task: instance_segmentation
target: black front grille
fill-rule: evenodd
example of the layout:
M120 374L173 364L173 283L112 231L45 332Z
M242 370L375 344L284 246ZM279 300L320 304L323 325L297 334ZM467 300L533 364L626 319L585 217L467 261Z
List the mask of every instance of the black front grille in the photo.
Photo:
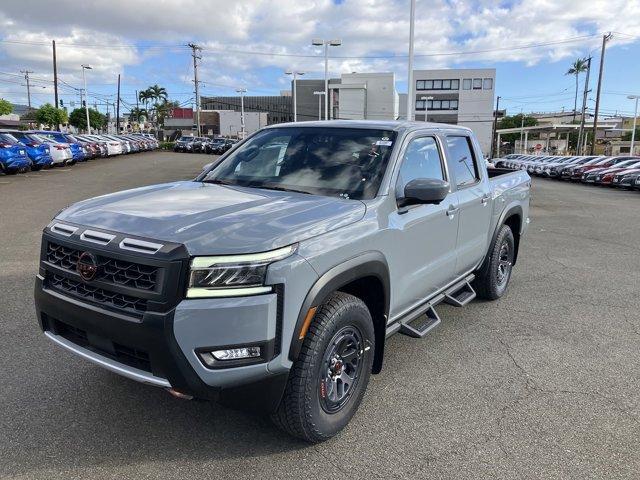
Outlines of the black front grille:
M158 268L153 266L145 265L128 261L110 258L103 256L97 255L98 271L94 279L114 284L147 291L155 291L158 285ZM82 253L82 251L69 247L50 242L47 245L46 258L48 262L69 271L75 271L77 263Z
M147 300L119 293L113 292L81 282L59 275L53 274L47 276L47 286L55 290L104 306L126 311L140 315L144 313L147 309Z
M54 333L63 337L75 344L95 352L113 359L123 364L147 371L152 372L151 364L149 355L146 351L141 349L123 345L108 339L89 334L84 330L55 319L49 318L50 326L54 329Z

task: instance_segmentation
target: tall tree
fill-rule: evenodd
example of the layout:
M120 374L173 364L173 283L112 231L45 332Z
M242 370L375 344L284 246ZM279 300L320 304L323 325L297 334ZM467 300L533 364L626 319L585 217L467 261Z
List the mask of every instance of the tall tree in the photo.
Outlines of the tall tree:
M36 112L35 118L37 122L46 125L50 127L55 128L59 125L67 122L68 118L66 111L62 109L55 107L49 103L46 103L39 108Z
M168 96L167 92L165 88L156 84L147 88L146 92L147 91L151 99L157 102L161 100L167 100Z
M580 73L586 72L588 64L588 60L584 58L580 58L575 60L565 74L566 75L575 75L575 94L573 114L573 120L575 121L577 107L577 103L579 82L579 77Z
M13 108L12 104L8 101L4 99L0 98L0 115L6 115L10 114L13 110Z
M72 111L69 116L69 123L75 127L82 130L86 130L87 126L86 121L86 113L84 108L77 108ZM95 129L101 129L106 123L106 116L98 111L94 109L89 108L89 116L91 127Z

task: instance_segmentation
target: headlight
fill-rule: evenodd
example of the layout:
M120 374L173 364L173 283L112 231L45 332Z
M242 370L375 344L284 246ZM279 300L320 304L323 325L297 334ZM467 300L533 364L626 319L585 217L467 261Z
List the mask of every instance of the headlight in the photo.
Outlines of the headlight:
M223 297L252 295L271 292L273 287L265 285L267 269L270 264L288 257L296 251L297 244L266 252L250 254L203 257L194 257L191 262L189 281L187 293L187 298Z

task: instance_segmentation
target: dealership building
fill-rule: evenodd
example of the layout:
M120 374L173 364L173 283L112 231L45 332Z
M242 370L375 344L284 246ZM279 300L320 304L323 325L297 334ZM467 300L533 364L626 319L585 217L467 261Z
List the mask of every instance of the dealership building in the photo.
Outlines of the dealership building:
M459 125L468 127L475 133L485 154L490 153L494 112L496 69L440 69L438 70L414 70L415 93L414 108L414 118L418 120Z
M271 96L244 95L244 107L246 115L257 112L256 125L261 126L293 121L293 109L295 101L298 121L316 120L324 117L325 100L329 102L329 119L380 120L392 120L406 118L406 94L398 94L395 84L396 78L394 72L368 73L355 72L328 79L329 96L325 99L323 79L298 78L296 82L296 95L292 95L293 86L291 82L291 91ZM471 128L478 138L484 153L488 154L490 150L493 123L496 69L439 69L435 70L414 70L414 91L413 112L415 120L461 125ZM201 110L239 112L241 108L240 96L201 97ZM216 134L228 134L226 127L215 121L220 127L214 129Z

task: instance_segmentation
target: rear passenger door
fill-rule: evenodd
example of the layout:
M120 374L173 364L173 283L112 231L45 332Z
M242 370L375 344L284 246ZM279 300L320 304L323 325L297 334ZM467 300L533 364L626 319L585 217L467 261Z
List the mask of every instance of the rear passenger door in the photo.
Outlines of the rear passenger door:
M477 263L481 261L486 252L488 235L492 212L491 194L489 183L486 179L486 168L480 164L483 160L475 148L471 137L463 134L452 134L445 137L448 161L449 166L458 196L459 220L457 243L457 261L456 272L458 276L465 274L475 267Z
M392 315L400 313L419 303L452 280L455 274L456 256L455 249L458 229L457 198L456 192L450 194L439 204L418 204L404 207L400 206L389 215L389 227L391 235L388 253L394 281L394 297ZM409 139L400 154L401 161L395 181L395 190L396 202L401 204L405 186L409 181L419 178L434 178L450 181L440 141L434 136L417 136Z

